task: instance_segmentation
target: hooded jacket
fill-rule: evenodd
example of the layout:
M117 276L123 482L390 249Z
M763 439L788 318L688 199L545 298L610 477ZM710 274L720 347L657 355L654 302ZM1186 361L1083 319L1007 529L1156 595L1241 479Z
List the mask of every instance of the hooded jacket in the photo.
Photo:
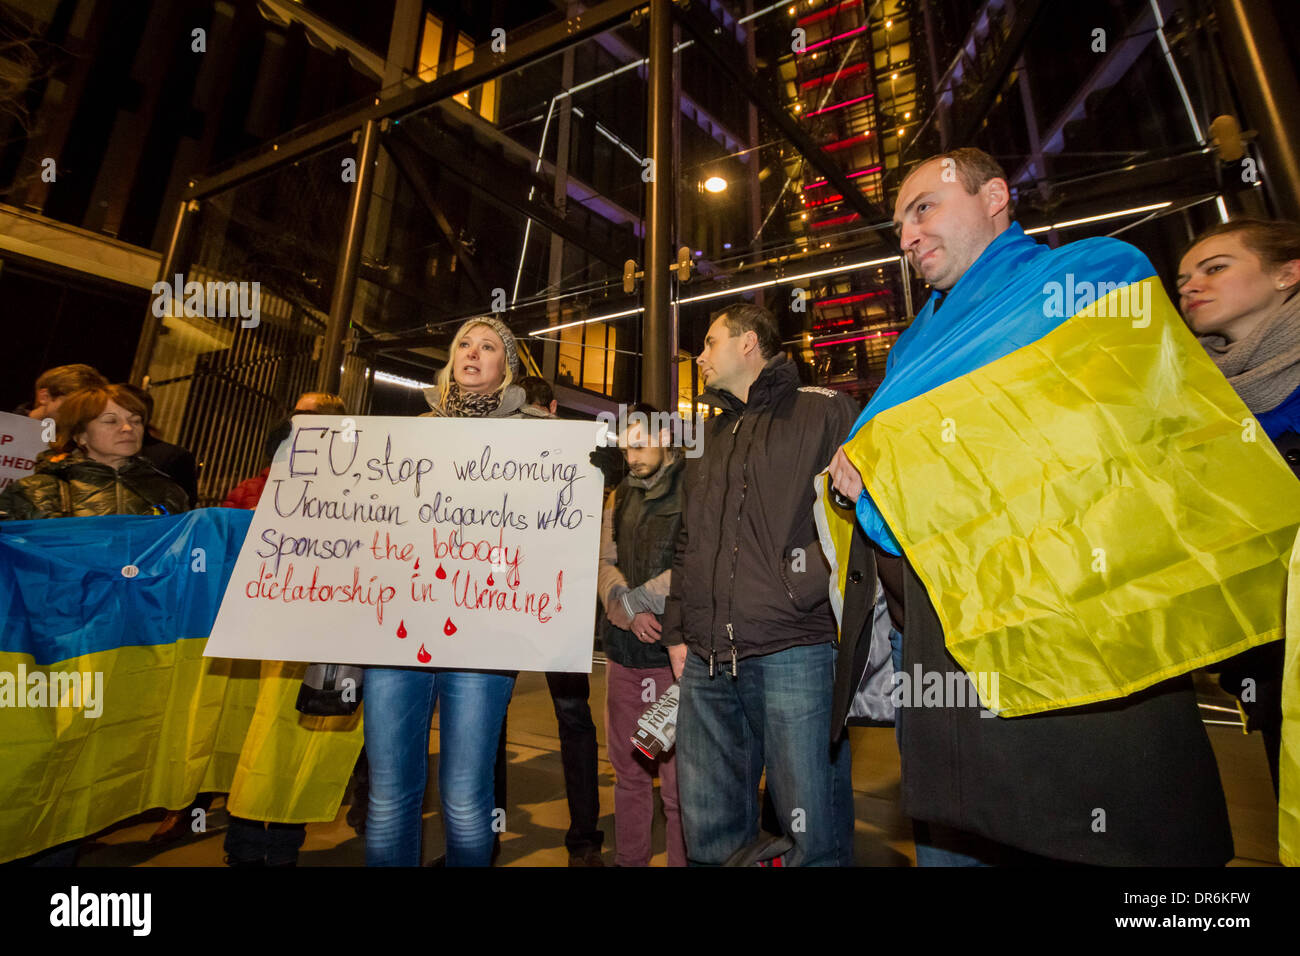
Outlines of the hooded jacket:
M188 496L179 486L142 457L130 457L118 470L78 453L46 452L38 457L34 474L15 482L0 495L0 519L16 520L132 514L180 513L189 510Z
M722 411L705 425L702 457L687 460L685 508L671 575L671 589L665 612L662 643L668 646L684 643L707 662L712 654L719 668L730 668L733 651L737 660L836 640L836 626L829 600L829 568L819 542L813 516L815 476L826 468L839 445L846 439L858 408L846 394L824 388L800 387L795 365L783 354L770 360L753 383L746 403L724 391L707 390L700 399Z

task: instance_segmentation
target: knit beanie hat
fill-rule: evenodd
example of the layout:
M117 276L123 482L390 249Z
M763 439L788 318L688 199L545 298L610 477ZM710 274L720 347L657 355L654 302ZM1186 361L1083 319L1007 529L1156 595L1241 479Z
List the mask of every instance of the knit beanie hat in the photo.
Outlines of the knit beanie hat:
M475 325L481 324L490 328L499 336L502 341L510 368L513 374L517 375L520 370L520 362L517 343L513 334L502 321L489 314L472 320Z

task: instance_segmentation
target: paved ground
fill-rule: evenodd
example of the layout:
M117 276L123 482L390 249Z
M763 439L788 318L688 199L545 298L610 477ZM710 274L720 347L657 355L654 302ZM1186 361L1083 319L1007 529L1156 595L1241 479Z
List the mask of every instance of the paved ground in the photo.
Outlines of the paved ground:
M510 707L508 742L509 758L507 825L500 866L564 866L568 860L562 841L568 822L555 718L544 678L539 674L521 674ZM858 866L912 866L915 859L909 822L898 811L899 762L892 729L860 728L852 730L856 821L855 854ZM1277 865L1276 808L1259 734L1243 735L1239 727L1209 726L1224 783L1238 856L1233 865ZM162 813L157 812L128 820L88 841L79 863L83 866L221 866L226 814L219 797L208 817L209 831L161 849L146 844ZM299 863L305 866L356 866L364 864L363 842L344 821L351 797L349 793L334 823L310 825ZM604 754L604 668L598 664L592 675L593 710L601 744L600 793L607 862L613 862L613 774ZM436 761L431 761L431 787L426 801L424 857L428 859L441 853L442 836L435 789ZM666 865L661 811L655 835L655 866ZM1216 693L1210 680L1198 680L1205 700L1221 706L1232 703ZM1206 716L1233 720L1231 713L1206 711ZM437 734L431 734L431 745L436 756Z

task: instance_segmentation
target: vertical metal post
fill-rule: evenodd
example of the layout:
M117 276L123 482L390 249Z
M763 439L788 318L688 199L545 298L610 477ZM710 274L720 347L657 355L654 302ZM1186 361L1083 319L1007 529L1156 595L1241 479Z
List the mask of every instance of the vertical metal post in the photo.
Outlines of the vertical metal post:
M672 335L670 287L672 191L675 184L671 145L672 101L672 0L650 0L647 88L647 148L653 163L653 174L648 185L644 261L644 312L642 354L641 398L659 408L670 411L676 409L676 397L672 392L671 364L675 350Z
M163 320L154 313L154 300L152 295L139 338L129 380L133 384L141 386L148 370ZM166 252L160 265L159 280L171 284L179 249L191 203L182 200L178 206ZM198 209L198 202L192 202L194 209Z
M1260 131L1257 143L1264 165L1264 183L1284 218L1300 219L1300 150L1293 132L1294 119L1300 112L1300 92L1295 65L1287 58L1280 27L1269 4L1239 0L1219 0L1215 5L1229 74L1235 83L1246 113L1243 124Z
M361 129L359 155L357 159L357 176L340 247L340 252L324 345L317 377L317 390L335 393L339 390L344 337L351 318L357 274L374 176L379 131L377 121L368 119Z
M938 115L938 126L940 134L940 151L948 150L952 141L952 127L950 111L943 101L944 92L938 88L941 78L939 71L940 67L935 39L936 24L932 12L932 0L923 0L923 28L925 32L931 79L931 88L934 92L935 100L935 109Z

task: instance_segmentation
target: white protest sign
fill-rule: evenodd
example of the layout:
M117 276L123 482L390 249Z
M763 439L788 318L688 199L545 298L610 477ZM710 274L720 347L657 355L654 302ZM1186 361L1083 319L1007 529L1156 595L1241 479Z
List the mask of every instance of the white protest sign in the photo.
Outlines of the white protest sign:
M597 424L554 420L297 416L291 436L279 448L205 650L207 656L358 664L545 671L590 671L603 482L588 456L596 443Z
M33 474L37 455L48 449L48 444L42 440L42 421L10 413L0 413L0 491L13 482Z

